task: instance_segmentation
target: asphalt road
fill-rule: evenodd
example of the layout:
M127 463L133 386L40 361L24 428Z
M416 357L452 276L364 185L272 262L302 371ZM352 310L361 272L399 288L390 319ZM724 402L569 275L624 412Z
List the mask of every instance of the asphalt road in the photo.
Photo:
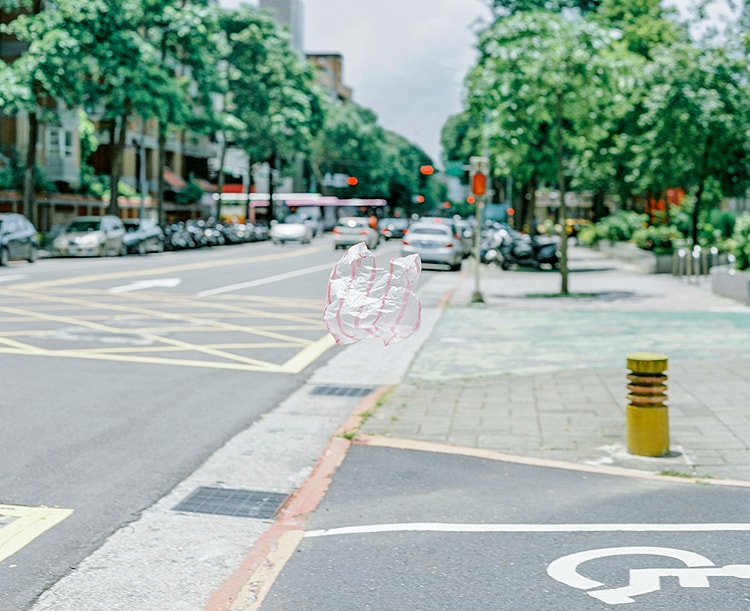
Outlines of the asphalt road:
M310 246L261 243L204 250L102 259L45 259L32 264L17 261L0 270L0 370L3 382L0 392L0 554L0 609L22 609L98 547L110 535L172 489L237 432L242 431L285 398L336 351L322 323L322 309L328 275L339 255L324 237ZM387 245L380 252L395 251L397 246Z
M624 605L636 610L747 609L750 602L750 489L614 476L431 452L353 445L322 502L306 523L304 538L284 566L263 603L262 610L435 609L493 609L510 611L548 609L611 609Z

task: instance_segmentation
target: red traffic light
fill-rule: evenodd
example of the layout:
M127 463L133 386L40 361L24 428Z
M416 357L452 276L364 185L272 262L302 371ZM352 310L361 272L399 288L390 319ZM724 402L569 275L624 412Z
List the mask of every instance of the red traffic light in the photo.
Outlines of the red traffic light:
M472 196L468 196L466 199L467 203L472 204L476 203L475 202L475 198Z
M475 173L472 178L472 192L475 196L484 195L486 191L486 175L481 173Z
M420 167L420 173L424 175L432 175L435 171L433 166L429 165L424 165Z
M346 181L348 185L353 186L357 185L358 184L358 180L357 178L353 176L349 176Z

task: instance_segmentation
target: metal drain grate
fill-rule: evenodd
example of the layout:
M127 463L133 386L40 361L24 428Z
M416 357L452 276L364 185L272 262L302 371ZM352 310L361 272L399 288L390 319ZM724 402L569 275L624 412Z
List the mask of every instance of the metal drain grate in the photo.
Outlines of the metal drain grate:
M263 491L209 487L199 487L172 510L209 514L264 519L272 519L289 495L287 494Z
M363 397L368 395L374 391L374 388L362 387L325 386L318 386L311 390L310 394L317 395L337 396L346 397Z

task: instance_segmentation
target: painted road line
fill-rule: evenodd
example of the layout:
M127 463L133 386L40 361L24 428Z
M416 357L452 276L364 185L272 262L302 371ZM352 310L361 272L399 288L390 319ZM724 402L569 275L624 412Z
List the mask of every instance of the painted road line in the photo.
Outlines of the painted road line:
M235 284L199 292L197 296L201 297L215 295L254 287L272 283L324 270L329 270L333 268L333 264L328 263L302 269L242 283Z
M129 284L111 288L108 292L117 293L121 293L141 290L153 288L173 288L179 285L181 282L181 278L163 278L165 279L142 280L136 281Z
M24 547L37 537L58 524L73 513L73 509L67 509L43 507L31 507L7 505L0 505L0 520L7 517L10 521L5 525L0 527L0 563Z
M403 532L489 533L579 533L602 532L750 532L750 523L702 523L662 524L656 523L642 524L634 523L614 524L610 523L600 524L463 524L441 523L397 523L395 524L378 524L318 530L312 530L305 533L305 538L351 535Z
M19 280L21 280L27 277L28 276L20 274L16 274L14 275L0 276L0 282L11 282Z
M304 256L324 250L323 246L297 249L288 252L239 258L225 258L217 260L155 268L144 270L134 270L123 272L113 272L36 282L23 285L23 289L36 290L69 285L76 285L94 282L148 276L166 275L199 270L252 264Z

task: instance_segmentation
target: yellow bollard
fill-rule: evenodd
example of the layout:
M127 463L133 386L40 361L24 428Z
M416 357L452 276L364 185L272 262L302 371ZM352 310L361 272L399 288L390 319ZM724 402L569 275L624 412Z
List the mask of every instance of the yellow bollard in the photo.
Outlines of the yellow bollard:
M669 428L667 407L664 403L666 399L666 374L668 357L662 354L646 353L632 353L627 355L627 367L632 372L628 374L629 403L626 410L627 432L627 445L629 453L642 456L661 457L670 455L669 442Z

